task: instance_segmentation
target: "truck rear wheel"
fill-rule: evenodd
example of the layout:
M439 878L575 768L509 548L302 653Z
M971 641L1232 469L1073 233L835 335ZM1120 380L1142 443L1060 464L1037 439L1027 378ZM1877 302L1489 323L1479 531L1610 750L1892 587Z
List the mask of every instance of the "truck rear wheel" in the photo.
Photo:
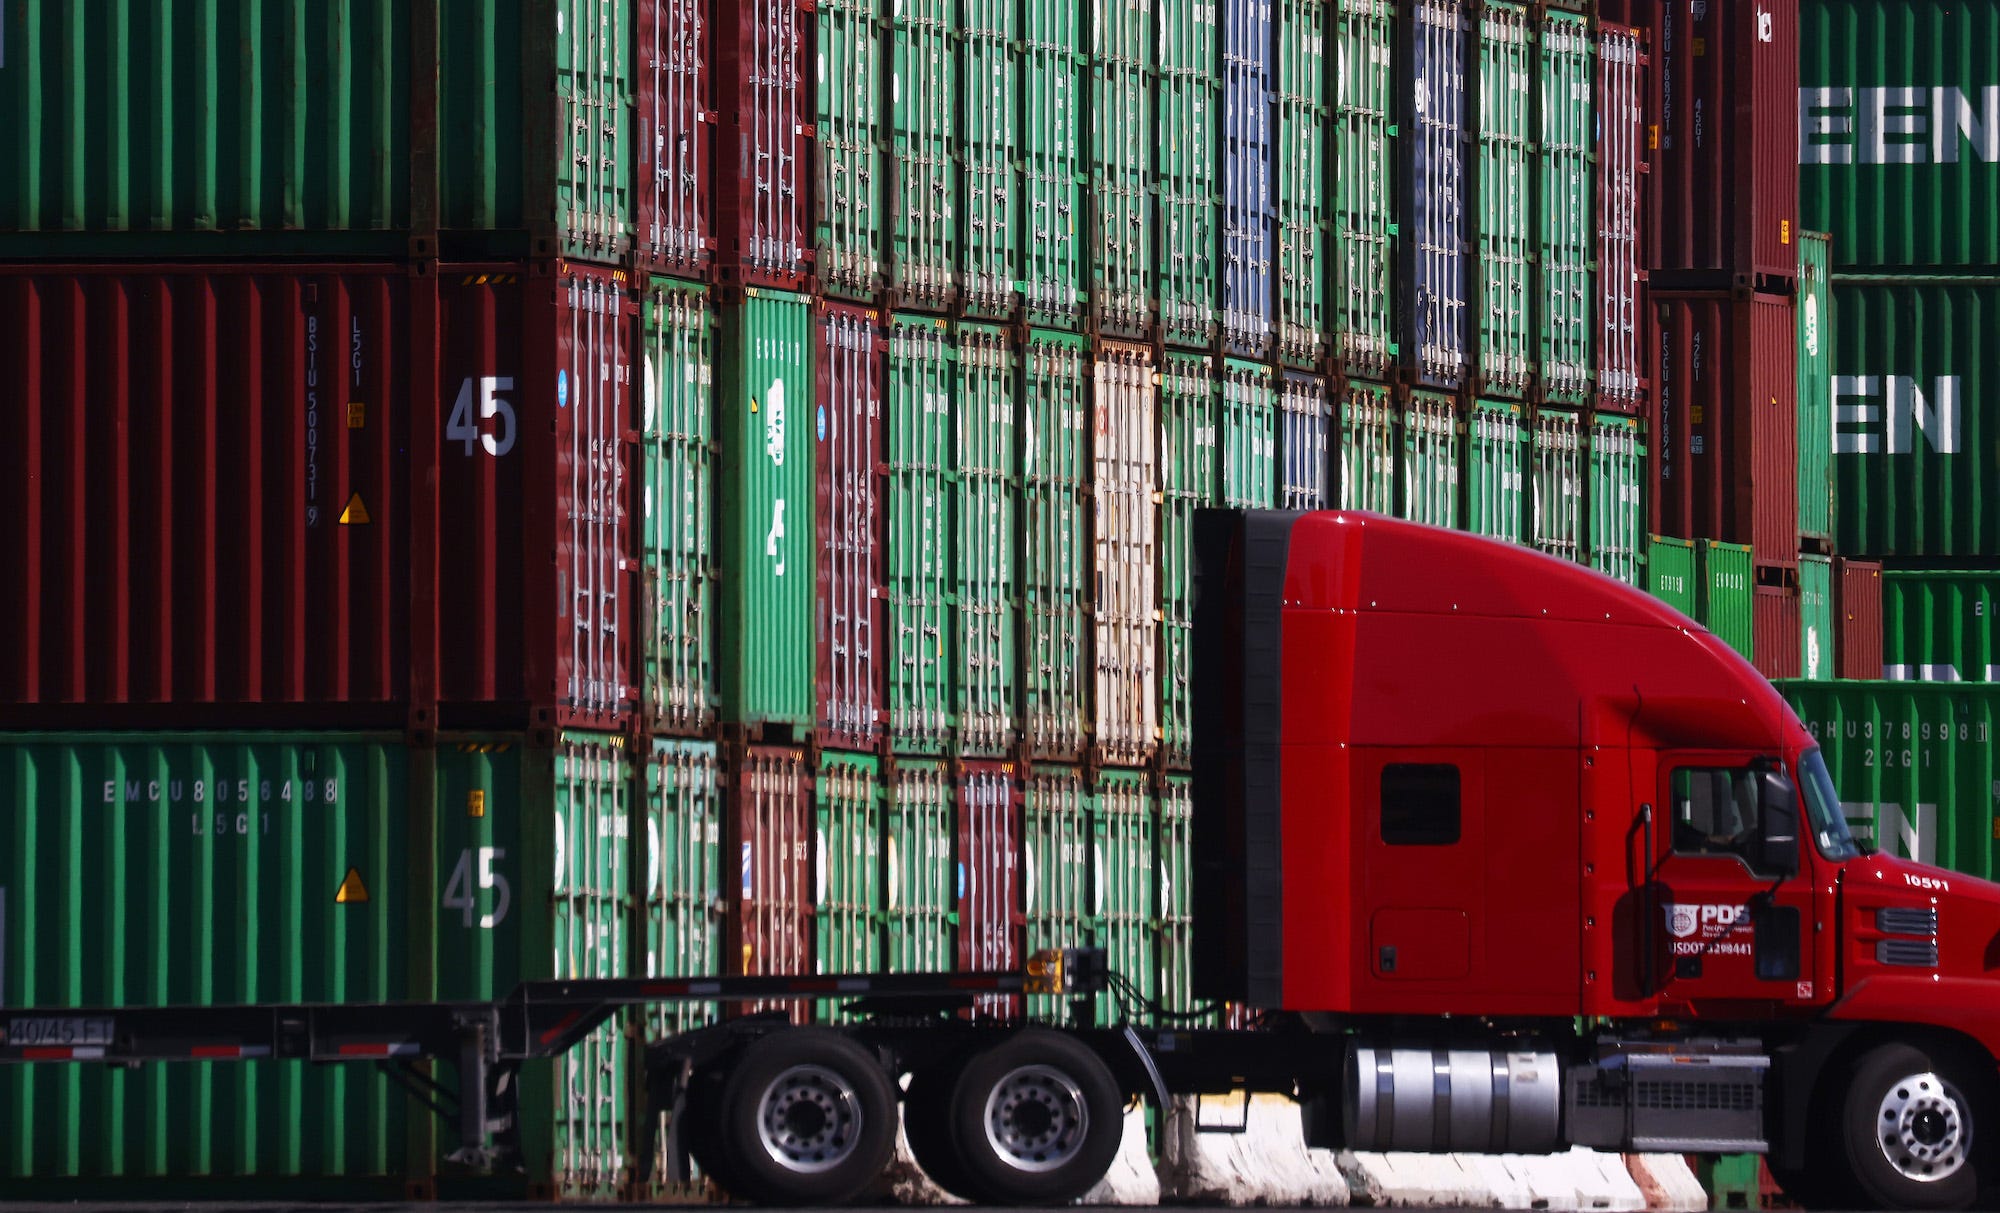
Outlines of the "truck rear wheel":
M971 1200L963 1166L952 1133L951 1101L962 1066L954 1060L933 1064L915 1073L904 1096L903 1123L906 1138L918 1164L933 1183L955 1196Z
M1885 1209L1944 1210L1968 1208L1979 1198L1982 1178L1978 1149L1990 1153L1992 1141L1978 1140L1978 1134L2000 1135L2000 1125L1988 1113L1993 1105L1982 1077L1963 1064L1954 1052L1897 1043L1882 1045L1861 1056L1850 1073L1840 1123L1845 1149L1859 1193L1868 1207Z
M1085 1045L1061 1033L1031 1028L969 1059L954 1088L950 1110L951 1135L969 1198L990 1205L1031 1205L1063 1203L1084 1195L1106 1174L1118 1151L1123 1131L1123 1099L1107 1065Z
M731 1194L762 1204L843 1204L862 1194L879 1176L893 1153L896 1106L892 1084L883 1066L868 1051L843 1035L819 1027L775 1031L746 1046L722 1083L718 1129L724 1174Z

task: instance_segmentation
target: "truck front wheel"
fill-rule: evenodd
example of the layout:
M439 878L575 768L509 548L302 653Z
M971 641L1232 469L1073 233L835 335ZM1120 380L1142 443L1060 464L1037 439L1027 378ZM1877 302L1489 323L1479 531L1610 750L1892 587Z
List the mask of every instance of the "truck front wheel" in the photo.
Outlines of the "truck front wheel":
M1123 1132L1123 1101L1117 1084L1105 1063L1086 1046L1065 1034L1031 1028L969 1059L955 1086L950 1109L952 1136L966 1196L991 1205L1031 1205L1064 1203L1082 1196L1104 1176L1117 1155Z
M1948 1210L1969 1208L1980 1197L1983 1160L1976 1150L1989 1154L2000 1137L2000 1126L1990 1114L1992 1102L1986 1080L1951 1051L1894 1043L1882 1045L1859 1057L1850 1074L1840 1124L1854 1179L1870 1207L1883 1209Z

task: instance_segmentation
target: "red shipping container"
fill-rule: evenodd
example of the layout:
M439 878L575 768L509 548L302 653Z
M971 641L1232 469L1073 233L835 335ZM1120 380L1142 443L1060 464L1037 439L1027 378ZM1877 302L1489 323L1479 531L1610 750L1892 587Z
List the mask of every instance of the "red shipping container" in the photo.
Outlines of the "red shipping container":
M1882 600L1881 563L1836 558L1834 575L1834 608L1838 633L1834 676L1844 679L1880 680L1883 675L1884 622Z
M1013 764L1000 762L963 762L957 784L957 865L958 967L962 970L1011 970L1024 963L1023 946L1026 918L1020 866L1024 843L1020 787ZM990 995L977 998L972 1011L975 1018L1017 1019L1022 1011L1018 997Z
M886 631L884 516L883 494L885 337L877 313L865 307L822 303L816 322L817 394L816 463L818 552L817 571L816 718L822 744L838 748L869 749L880 740L885 713L886 673L880 660Z
M1791 283L1797 276L1799 0L1667 0L1659 5L1652 29L1659 137L1656 217L1660 228L1656 285L1774 289Z
M1797 497L1796 369L1794 303L1790 296L1714 294L1657 295L1656 421L1653 441L1655 532L1681 538L1709 538L1752 546L1757 565L1795 567L1799 548Z
M1752 651L1753 663L1761 674L1770 679L1801 677L1802 664L1801 606L1798 586L1759 585L1754 590Z
M811 0L746 0L716 5L714 72L719 114L714 174L718 270L726 280L801 290L811 272L810 177L816 74L816 54Z
M700 277L712 259L714 244L712 200L715 115L706 0L649 0L639 5L635 78L638 164L634 247L640 268L653 273Z
M1651 314L1647 291L1646 194L1649 169L1645 147L1645 78L1648 66L1643 35L1636 28L1605 23L1600 26L1597 101L1599 307L1596 374L1597 408L1629 415L1643 413L1648 396Z
M731 765L725 848L725 877L729 869L731 852L739 856L740 890L727 917L725 971L729 975L811 975L814 891L810 855L816 831L812 773L805 751L789 747L749 746L740 749ZM813 1004L803 999L737 1004L738 1015L773 1009L789 1011L795 1022L806 1022Z

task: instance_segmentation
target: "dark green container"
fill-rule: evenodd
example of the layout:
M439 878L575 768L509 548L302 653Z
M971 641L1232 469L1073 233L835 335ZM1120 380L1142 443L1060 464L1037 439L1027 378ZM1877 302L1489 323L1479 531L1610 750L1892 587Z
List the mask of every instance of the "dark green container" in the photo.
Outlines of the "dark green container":
M959 35L959 0L894 0L888 39L891 45L890 138L894 184L889 276L900 307L944 310L956 302L960 222L958 207L960 167L959 85L956 77Z
M1225 506L1264 509L1274 508L1279 488L1276 455L1277 410L1274 374L1268 366L1234 359L1225 359L1221 378L1218 443L1221 459L1220 490Z
M1539 358L1530 301L1539 242L1531 204L1533 167L1540 162L1530 82L1537 77L1535 52L1525 5L1489 0L1478 17L1477 61L1479 106L1476 119L1468 118L1477 128L1471 300L1476 382L1482 396L1515 401L1525 396Z
M899 313L890 326L887 361L887 641L890 742L897 753L934 754L947 752L957 726L954 700L957 664L953 572L954 504L958 447L952 401L954 352L945 321Z
M1540 145L1535 176L1538 246L1536 303L1541 400L1578 407L1589 399L1592 380L1597 237L1595 174L1595 52L1587 17L1550 11L1543 13L1537 33L1537 130Z
M1218 6L1210 0L1154 0L1158 8L1158 133L1154 164L1154 187L1158 212L1159 335L1167 344L1207 349L1218 329L1217 307L1221 297L1220 270L1221 178L1219 135L1222 117Z
M1019 275L1024 319L1030 324L1061 328L1078 326L1086 294L1091 199L1084 139L1091 120L1086 94L1089 47L1085 7L1074 0L1021 0L1023 18L1022 131L1026 201L1020 245Z
M1800 535L1826 542L1832 541L1834 512L1832 458L1833 421L1832 402L1833 314L1829 262L1829 236L1822 232L1799 232L1800 263L1796 309L1797 343L1797 427L1799 515Z
M1526 488L1529 459L1529 430L1520 405L1497 401L1478 401L1467 423L1466 463L1467 499L1466 528L1472 532L1517 543L1525 543L1527 510Z
M1090 679L1077 657L1088 650L1092 517L1088 503L1090 388L1086 375L1089 344L1080 336L1033 329L1023 352L1022 449L1024 652L1022 724L1034 757L1080 759L1087 740Z
M1598 414L1590 422L1587 502L1590 565L1610 576L1633 586L1642 584L1646 537L1646 511L1643 496L1646 454L1640 422L1634 419Z
M1164 1011L1182 1017L1207 1004L1196 1000L1192 991L1193 944L1192 939L1192 785L1188 776L1170 775L1165 778L1158 808L1156 881L1159 916L1157 952L1158 1002ZM1197 1020L1172 1019L1169 1024L1220 1027L1219 1016L1209 1015Z
M1095 914L1091 894L1091 872L1096 843L1093 832L1092 791L1075 768L1035 765L1023 779L1023 817L1025 840L1024 898L1027 952L1048 948L1096 946ZM1070 999L1053 996L1028 996L1027 1015L1034 1020L1061 1023L1071 1020Z
M886 942L885 967L888 972L948 972L957 968L956 842L953 788L949 769L941 760L897 760L887 793L886 848L884 853Z
M1401 418L1398 516L1451 529L1459 526L1461 454L1455 405L1451 397L1416 391Z
M816 831L813 876L814 964L817 973L871 973L883 970L884 905L882 895L882 791L880 760L875 756L824 751L815 778ZM827 999L818 1002L816 1015L821 1021L841 1022L856 1017L845 1009L845 1000Z
M1889 679L1958 682L2000 682L2000 572L1936 571L1898 571L1885 571L1881 577L1884 630L1884 673Z
M1221 465L1218 447L1218 386L1211 357L1168 353L1161 368L1158 402L1161 457L1160 554L1160 685L1158 694L1161 749L1170 765L1184 768L1191 759L1192 707L1191 697L1192 627L1192 538L1194 511L1221 503Z
M1017 355L1007 332L991 325L958 325L954 387L956 469L950 509L956 536L952 553L956 660L952 666L959 755L997 757L1009 754L1018 736L1020 590L1018 551L1021 518L1020 425L1015 399L1018 379Z
M1316 371L1328 350L1334 321L1328 309L1333 287L1332 206L1326 188L1332 134L1328 79L1334 68L1328 63L1328 11L1331 0L1278 0L1275 45L1279 60L1276 74L1278 141L1272 157L1277 216L1277 269L1278 355L1287 364Z
M1119 336L1142 337L1150 334L1158 291L1152 206L1153 161L1161 140L1154 113L1156 58L1153 0L1095 0L1088 10L1091 16L1089 162L1093 209L1088 277L1092 310L1100 330Z
M1696 619L1709 631L1733 647L1747 659L1752 656L1754 586L1751 550L1748 546L1703 539L1695 541L1696 563Z
M641 596L641 701L650 726L666 733L694 734L709 727L716 718L717 682L715 636L716 573L712 531L715 508L714 378L717 355L715 319L706 287L654 277L642 293L640 315L639 453L642 501L639 512Z
M1695 1168L1696 1174L1709 1198L1711 1211L1758 1210L1763 1208L1761 1177L1762 1156L1755 1154L1699 1155Z
M1398 460L1397 411L1388 388L1350 383L1341 402L1339 412L1339 506L1345 509L1362 509L1390 515L1397 513L1396 468Z
M959 301L964 315L987 319L1012 319L1019 305L1017 278L1023 255L1025 179L1022 174L1023 14L1018 3L962 5L963 26L959 44L959 149L961 158L960 261Z
M1806 679L1829 679L1835 676L1835 646L1838 635L1833 608L1832 561L1830 557L1801 554L1799 558L1799 585L1801 625L1801 676Z
M643 866L635 873L644 880L638 891L644 922L635 940L645 951L635 972L648 977L714 976L723 973L723 806L719 759L715 742L655 740L650 758L639 767L639 804L645 813ZM647 1006L640 1017L647 1038L657 1038L713 1022L715 1004L691 1002L664 1002Z
M1156 999L1158 988L1157 956L1156 805L1147 773L1131 771L1104 771L1099 775L1092 806L1091 898L1095 940L1106 951L1109 969L1130 985L1127 998L1109 990L1098 996L1097 1022L1110 1025L1126 1020L1145 1022L1151 1018L1145 1008Z
M1691 619L1699 615L1700 586L1694 541L1653 535L1648 537L1647 545L1645 586L1649 592Z
M1586 472L1582 421L1578 414L1545 408L1537 412L1531 424L1531 469L1529 479L1529 543L1539 550L1572 561L1582 561L1586 554L1584 503Z
M1396 363L1395 280L1397 226L1395 198L1398 93L1409 85L1398 81L1394 5L1388 0L1331 0L1333 26L1327 70L1333 84L1331 105L1333 176L1331 306L1333 353L1348 374L1379 379Z
M889 214L890 117L883 112L890 73L878 0L822 0L817 9L818 55L814 153L817 159L814 272L824 295L874 302L885 284L891 223L902 236L902 217Z

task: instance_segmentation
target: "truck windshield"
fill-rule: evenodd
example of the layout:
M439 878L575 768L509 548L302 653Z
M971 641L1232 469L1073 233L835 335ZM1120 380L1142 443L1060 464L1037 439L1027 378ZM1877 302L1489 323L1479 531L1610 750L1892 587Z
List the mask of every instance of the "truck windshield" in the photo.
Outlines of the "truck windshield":
M1819 748L1805 752L1799 764L1799 782L1816 844L1821 854L1829 860L1844 861L1858 857L1859 850L1848 830L1838 795Z

